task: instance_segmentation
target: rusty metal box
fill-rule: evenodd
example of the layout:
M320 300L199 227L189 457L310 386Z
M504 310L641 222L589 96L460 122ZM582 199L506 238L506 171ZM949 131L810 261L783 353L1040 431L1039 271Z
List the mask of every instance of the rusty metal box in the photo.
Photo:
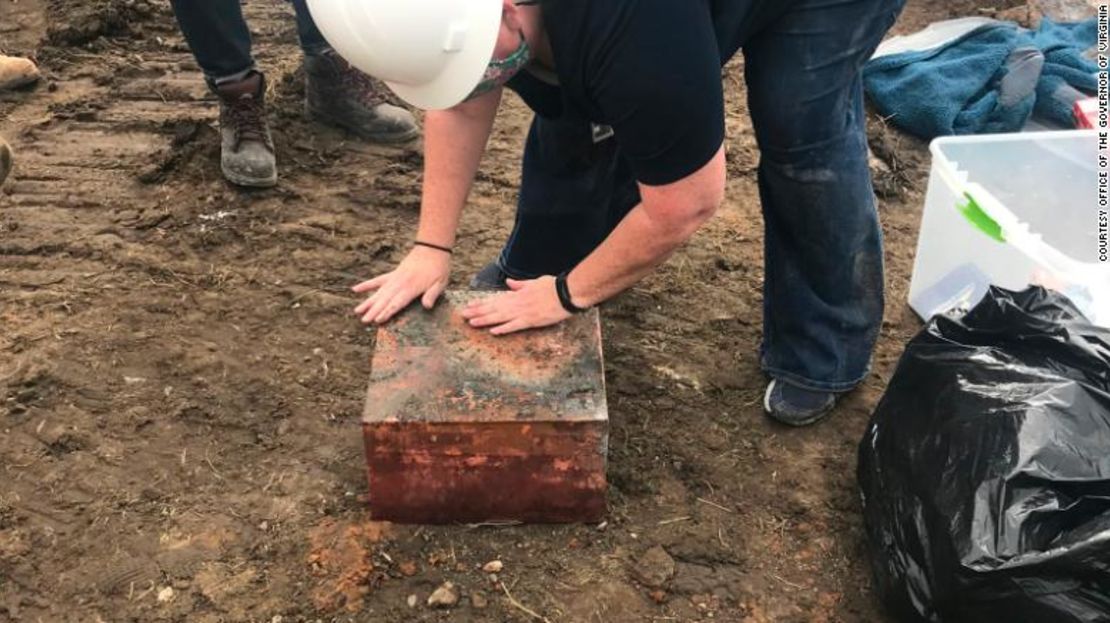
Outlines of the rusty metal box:
M596 309L554 327L500 337L469 327L458 312L470 299L490 293L448 292L432 312L414 305L393 322L379 328L363 422L372 515L376 519L405 523L467 523L504 520L545 523L598 522L605 513L608 425L599 319Z

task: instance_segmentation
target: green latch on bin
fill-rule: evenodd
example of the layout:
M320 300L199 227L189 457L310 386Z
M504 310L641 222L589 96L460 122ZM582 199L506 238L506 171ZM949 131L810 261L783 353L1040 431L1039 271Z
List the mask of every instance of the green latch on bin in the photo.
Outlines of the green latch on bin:
M1003 231L1000 225L984 211L970 193L966 192L964 194L966 201L957 203L957 208L969 222L989 237L999 242L1005 243L1006 239Z

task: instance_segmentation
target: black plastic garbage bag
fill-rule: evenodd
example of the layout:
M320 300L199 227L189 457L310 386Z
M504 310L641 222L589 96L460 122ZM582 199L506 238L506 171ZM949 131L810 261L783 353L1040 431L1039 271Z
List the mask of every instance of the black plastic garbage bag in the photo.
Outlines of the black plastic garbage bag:
M1018 294L993 287L982 301L961 319L936 317L909 344L860 444L858 474L870 553L878 594L901 621L1000 623L1110 622L1110 331L1090 325L1064 296L1035 287Z

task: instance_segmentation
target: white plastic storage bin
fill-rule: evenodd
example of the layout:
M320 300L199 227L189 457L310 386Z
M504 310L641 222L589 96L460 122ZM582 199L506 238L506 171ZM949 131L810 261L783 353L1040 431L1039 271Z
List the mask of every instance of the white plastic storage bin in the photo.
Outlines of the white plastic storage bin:
M932 164L909 297L911 306L923 319L955 310L965 310L977 304L991 284L1018 291L1034 283L1065 293L1094 323L1110 327L1110 262L1106 262L1105 221L1101 222L1097 196L1097 145L1096 130L948 137L931 142Z

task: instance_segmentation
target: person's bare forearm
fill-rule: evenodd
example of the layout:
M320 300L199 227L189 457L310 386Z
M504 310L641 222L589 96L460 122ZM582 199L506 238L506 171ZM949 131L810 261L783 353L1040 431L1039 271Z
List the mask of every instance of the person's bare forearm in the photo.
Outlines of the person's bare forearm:
M568 275L567 283L573 302L582 307L595 305L632 286L664 261L708 220L722 201L725 175L725 160L723 146L713 158L695 173L675 183L660 187L641 186L642 203L635 207L599 246Z
M567 284L573 300L578 306L587 307L595 305L634 285L666 260L696 231L696 226L684 231L676 232L672 221L652 218L651 214L640 205L632 210L600 245L567 276Z
M385 323L419 297L426 308L431 308L448 285L450 276L450 255L429 246L453 247L459 220L490 133L500 98L500 92L493 92L445 111L429 112L426 118L424 185L417 239L426 244L414 246L394 270L354 285L353 291L370 295L354 309L364 323Z
M459 221L493 125L500 99L500 89L445 111L428 111L425 120L425 152L424 175L420 220L417 235L418 240L448 247L453 246Z

